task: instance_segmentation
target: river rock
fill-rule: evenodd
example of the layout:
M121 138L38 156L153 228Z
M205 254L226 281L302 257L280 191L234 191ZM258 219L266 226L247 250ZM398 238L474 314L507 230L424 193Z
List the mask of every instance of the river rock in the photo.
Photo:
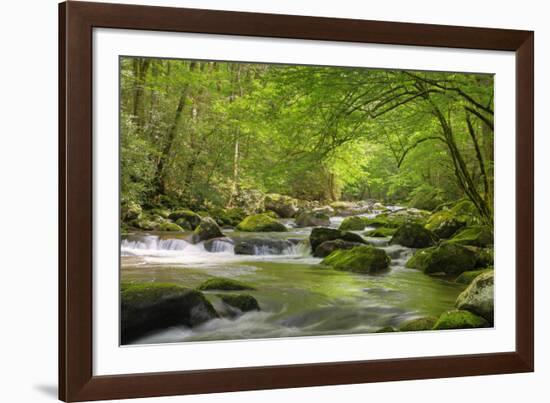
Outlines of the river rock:
M469 286L458 297L456 303L456 307L461 310L466 310L474 313L486 319L489 323L493 323L494 315L494 271L490 270L477 276Z
M304 211L297 215L295 220L298 227L307 227L326 226L330 225L330 217L326 214L322 212L314 211Z
M180 226L174 223L170 222L163 222L158 225L157 229L158 231L177 232L181 232L184 230Z
M192 230L196 229L201 223L201 217L197 214L190 210L186 209L179 209L169 214L168 218L175 222L179 225L184 228L188 228Z
M341 223L338 229L344 231L358 231L362 230L366 227L366 223L363 217L355 216L351 216L346 218L341 222Z
M476 254L468 248L461 245L446 242L437 246L419 250L406 262L406 267L422 270L425 274L444 273L450 275L457 275L465 271L471 270L475 267L476 259Z
M341 231L336 229L323 227L317 227L312 230L309 238L311 247L313 251L321 244L326 241L338 239L351 242L356 242L366 244L366 241L360 236L356 234L349 232Z
M281 223L274 218L267 214L255 214L247 217L242 221L238 224L236 228L241 231L250 232L284 232L288 229Z
M130 202L122 204L121 209L121 218L125 221L134 220L138 218L142 213L142 209L141 207L138 203L134 202Z
M322 258L326 257L336 250L343 249L351 249L354 247L363 245L362 243L345 241L341 239L336 239L334 240L326 241L319 245L313 252L313 256L318 257L322 257Z
M233 248L234 244L233 240L227 237L221 237L217 238L213 238L208 240L204 242L204 248L209 252L214 252L212 253L220 252L224 252Z
M292 218L297 213L298 209L298 201L291 197L284 195L276 194L272 194L274 193L265 195L264 204L266 210L274 211L279 217L284 218Z
M231 291L248 290L254 290L254 287L236 280L231 279L227 278L216 277L212 277L207 280L201 284L198 288L198 290L208 291L211 290Z
M376 248L370 245L361 245L348 250L337 250L332 253L322 261L322 264L329 266L336 270L348 271L357 273L370 274L374 274L385 270L389 267L390 259L384 250Z
M203 217L198 227L194 230L193 237L193 241L196 243L207 240L215 238L223 237L223 234L220 229L216 222L210 217Z
M473 281L473 280L481 274L488 272L493 271L493 266L488 268L481 269L469 271L464 272L458 276L455 280L456 283L470 285Z
M371 230L366 231L363 235L369 237L379 238L383 238L392 237L398 229L394 228L379 227Z
M151 331L180 325L194 326L219 316L201 292L167 283L146 283L140 284L123 285L121 291L121 336L123 344L131 342Z
M287 240L279 239L254 238L252 239L239 240L235 245L234 252L238 255L278 255L283 254L284 251L293 247L293 243Z
M440 238L445 239L452 237L457 231L464 227L466 223L460 220L456 217L453 214L450 210L442 210L444 211L439 211L430 216L427 222L425 227L436 235Z
M488 327L489 323L483 318L471 312L464 310L454 310L443 313L436 322L433 328L435 330L458 329L481 328Z
M461 230L451 238L450 242L457 243L462 245L466 245L482 247L487 247L493 244L493 233L491 229L487 226L475 225L477 226L473 226L467 227Z
M253 296L246 294L236 294L238 295L230 294L219 295L222 302L233 308L235 308L242 312L259 311L260 307L258 301Z
M311 210L316 213L321 213L325 214L329 216L334 216L335 214L335 210L330 206L326 205L324 206L316 207Z
M422 225L415 223L405 223L398 228L391 239L390 244L400 244L400 245L412 248L426 248L435 245L437 238L432 232L426 229Z
M429 316L425 316L427 317L422 317L413 319L406 322L399 327L398 331L418 331L431 330L434 326L437 321L438 317Z

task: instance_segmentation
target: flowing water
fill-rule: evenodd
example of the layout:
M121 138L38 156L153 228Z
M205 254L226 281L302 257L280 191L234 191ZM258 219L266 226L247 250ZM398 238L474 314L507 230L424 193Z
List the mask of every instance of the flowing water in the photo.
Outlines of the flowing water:
M122 264L121 281L170 282L193 288L212 276L238 279L253 286L256 290L247 292L258 300L262 311L246 313L236 317L215 319L193 328L174 327L153 333L134 342L137 343L157 343L191 341L345 334L373 332L385 326L396 326L415 317L430 315L436 316L453 307L456 298L464 286L438 278L428 276L418 271L405 268L404 264L414 250L397 245L387 245L388 239L370 239L384 249L392 259L389 271L378 275L364 275L338 271L319 265L320 259L312 257L307 240L312 228L294 228L294 220L282 220L290 231L282 233L245 233L224 230L225 235L235 241L248 238L284 239L291 241L286 249L277 252L268 247L257 247L254 255L235 255L232 243L215 241L209 253L203 243L195 244L189 243L190 233L135 234L123 237L121 245ZM223 291L204 292L218 312L225 313L227 309L217 296ZM337 227L344 217L332 217L330 226Z

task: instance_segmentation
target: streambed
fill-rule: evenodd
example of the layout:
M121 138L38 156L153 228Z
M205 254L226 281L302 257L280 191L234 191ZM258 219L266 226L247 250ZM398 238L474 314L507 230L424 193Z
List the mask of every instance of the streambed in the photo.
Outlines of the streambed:
M125 282L168 282L194 288L212 276L237 279L253 286L257 290L245 292L258 300L261 310L230 318L214 319L194 328L174 327L154 332L137 340L133 344L213 340L264 338L363 333L374 332L385 326L398 327L401 323L420 316L438 316L443 312L453 308L456 298L465 286L440 278L428 276L419 271L405 268L405 262L415 250L397 245L387 245L388 238L369 239L384 249L392 259L389 271L376 275L367 275L338 271L319 265L321 259L312 256L307 241L312 227L296 228L293 220L281 220L288 228L289 232L263 233L247 233L224 229L225 235L235 241L250 238L281 239L290 240L292 245L275 255L269 248L255 250L256 255L235 255L233 245L221 242L214 243L211 253L205 249L204 243L195 244L189 243L190 233L161 233L131 234L123 237L121 244L121 279ZM223 312L223 305L217 296L223 292L204 292L216 309ZM344 217L331 217L331 227L337 227Z

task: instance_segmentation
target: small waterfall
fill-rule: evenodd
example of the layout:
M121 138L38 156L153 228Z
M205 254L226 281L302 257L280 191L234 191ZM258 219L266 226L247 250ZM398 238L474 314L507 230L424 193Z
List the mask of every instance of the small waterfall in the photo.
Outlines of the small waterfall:
M121 244L121 252L123 256L128 256L144 254L147 251L157 251L161 252L166 251L177 251L190 250L197 251L204 248L201 247L203 246L195 245L182 239L162 239L158 236L144 236L140 237L137 237L122 239Z
M215 253L229 253L234 254L234 247L233 243L227 241L215 239L212 243L211 247L210 252Z

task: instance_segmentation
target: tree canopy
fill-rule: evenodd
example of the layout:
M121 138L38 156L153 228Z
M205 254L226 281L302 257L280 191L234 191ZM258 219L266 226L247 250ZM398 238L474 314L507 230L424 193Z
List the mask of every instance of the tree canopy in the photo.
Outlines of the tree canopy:
M195 209L236 206L251 192L280 193L301 199L325 201L373 199L389 202L411 203L421 208L433 208L433 204L467 197L473 202L483 220L492 224L494 111L493 102L493 76L484 74L453 73L333 67L298 66L124 57L121 61L121 203L136 202L143 205L179 204Z

